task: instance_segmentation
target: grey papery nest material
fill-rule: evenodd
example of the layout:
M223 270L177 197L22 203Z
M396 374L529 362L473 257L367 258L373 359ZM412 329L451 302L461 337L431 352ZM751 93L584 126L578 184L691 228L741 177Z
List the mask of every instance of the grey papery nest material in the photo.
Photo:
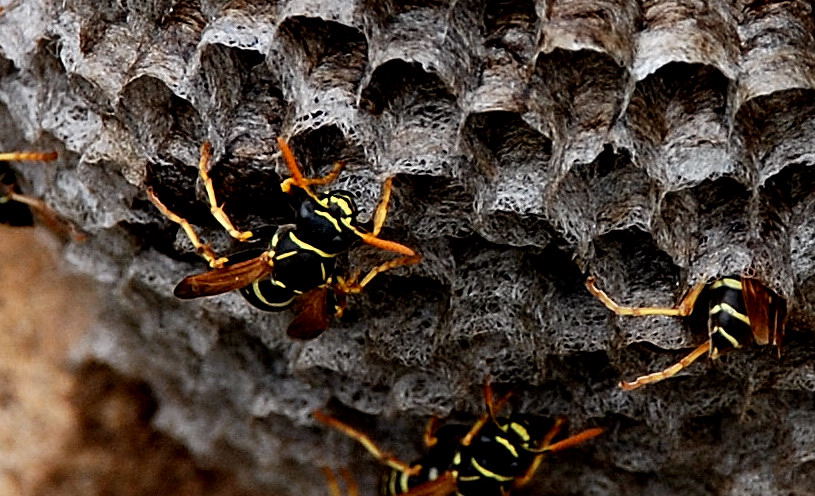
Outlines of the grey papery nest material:
M423 421L429 413L469 420L482 410L480 387L486 377L517 390L517 411L570 417L573 431L598 424L609 428L607 434L550 461L528 493L598 495L804 495L815 488L815 249L815 19L810 2L458 1L360 1L345 0L120 2L27 0L10 4L0 18L0 114L3 149L58 149L58 164L22 168L28 193L42 198L93 236L65 250L69 264L95 277L110 296L102 320L80 350L152 385L160 403L156 425L184 442L208 464L227 466L274 494L327 495L318 465L347 466L369 484L380 467L350 440L316 427L309 412L326 406L369 430L384 446L408 459L416 453ZM235 294L189 302L174 300L171 287L184 276L206 268L176 226L163 218L143 195L148 184L222 253L235 248L210 216L202 192L195 188L199 145L209 138L217 155L211 174L231 216L242 229L291 221L278 185L284 173L274 139L287 136L306 170L317 175L339 159L349 163L337 186L354 192L364 216L371 215L384 178L395 175L393 204L384 234L422 251L423 264L383 275L362 295L352 297L347 317L314 342L292 342L283 332L292 314L258 313ZM663 368L702 339L669 317L615 318L583 288L586 273L596 274L606 292L626 304L673 304L693 282L743 271L758 277L790 302L789 340L779 361L766 349L749 349L725 356L713 366L703 360L673 379L629 394L616 388L618 380ZM381 260L381 251L355 248L343 268L366 268Z

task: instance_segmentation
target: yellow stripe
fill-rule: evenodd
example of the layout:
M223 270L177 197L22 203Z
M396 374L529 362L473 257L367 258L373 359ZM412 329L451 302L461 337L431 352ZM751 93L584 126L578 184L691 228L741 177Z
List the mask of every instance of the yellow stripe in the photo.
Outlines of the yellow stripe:
M272 307L284 307L288 305L292 302L293 298L292 298L287 301L283 303L273 303L266 299L262 294L258 285L260 281L254 281L251 286L254 294L257 298L265 304Z
M482 476L475 475L477 476L461 476L457 478L457 481L465 482L469 482L476 481L482 478L480 477Z
M460 452L457 451L454 456L453 461L453 465L460 465L461 461L461 456Z
M277 255L272 258L275 260L281 260L295 255L299 252L295 251L291 251L281 254L282 255Z
M339 224L336 219L330 213L323 211L319 210L315 210L314 213L324 218L329 221L338 232L341 232L342 230Z
M479 465L475 458L471 458L471 463L474 468L484 476L499 481L510 481L514 479L514 477L503 476L493 472Z
M739 312L730 305L726 303L720 303L711 308L709 314L713 315L721 311L723 311L729 315L740 320L749 326L750 322L749 318L745 315Z
M515 422L511 422L509 427L520 436L523 441L529 441L530 437L528 432L526 428L520 424Z
M409 491L409 487L408 484L409 480L409 476L406 472L402 472L400 478L400 484L401 492L404 493ZM393 493L396 494L398 493Z
M353 212L347 199L339 196L331 196L329 199L330 203L337 204L344 214L349 216L353 214Z
M495 440L500 444L501 444L511 453L513 457L517 458L518 456L517 450L515 448L508 440L504 438L499 436L495 436Z
M741 348L742 346L734 337L730 335L720 326L716 326L714 329L714 333L718 333L721 335L735 347L733 348Z
M735 290L742 291L743 287L741 281L737 279L729 278L725 278L718 280L711 284L711 289L716 289L724 286Z
M326 272L324 264L321 261L320 264L322 280L326 281Z
M326 258L332 258L336 256L336 254L330 254L319 249L303 241L296 237L294 233L290 233L289 236L290 238L296 245L305 250L314 252L320 256Z

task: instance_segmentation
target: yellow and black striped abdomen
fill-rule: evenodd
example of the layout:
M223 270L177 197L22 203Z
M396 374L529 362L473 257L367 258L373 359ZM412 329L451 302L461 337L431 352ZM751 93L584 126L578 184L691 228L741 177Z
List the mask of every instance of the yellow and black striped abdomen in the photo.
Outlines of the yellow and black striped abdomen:
M727 277L714 281L708 288L709 311L708 316L708 330L711 342L710 357L715 359L722 353L753 343L753 335L749 317L744 300L742 282L739 277Z
M255 281L251 284L240 289L240 293L250 304L264 311L281 311L287 309L297 296L332 281L335 270L335 259L333 254L329 254L299 239L294 230L282 230L272 238L269 249L273 254L274 271L271 276Z

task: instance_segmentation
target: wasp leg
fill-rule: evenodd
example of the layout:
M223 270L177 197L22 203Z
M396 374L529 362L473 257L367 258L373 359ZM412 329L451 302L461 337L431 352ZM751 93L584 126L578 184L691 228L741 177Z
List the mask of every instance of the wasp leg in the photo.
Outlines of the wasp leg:
M397 258L386 262L374 268L357 283L358 275L352 276L348 281L338 280L338 287L340 291L349 294L357 294L363 291L364 287L368 285L377 275L397 267L415 264L421 261L421 256L417 254L416 255Z
M675 307L633 307L621 306L613 300L603 291L596 287L596 278L590 275L585 283L588 290L610 310L619 315L639 316L648 315L683 316L689 316L693 310L694 305L699 295L705 287L706 283L700 283L694 286Z
M425 447L431 447L437 444L438 440L435 434L438 429L440 425L440 421L438 417L432 416L428 421L425 427L423 435L423 442Z
M398 471L412 475L417 474L421 468L419 465L413 466L396 458L380 449L367 435L344 423L318 410L313 413L313 417L320 422L341 432L347 436L356 440L380 462Z
M709 340L699 346L677 363L669 367L662 371L639 377L632 382L621 381L618 386L625 390L633 390L648 384L661 381L673 376L696 360L702 355L710 349L711 341Z
M388 177L383 184L380 200L375 211L372 233L377 237L387 216L392 189L392 185L393 177Z
M536 456L524 475L514 481L514 488L520 488L528 484L534 476L538 469L546 452L554 452L569 448L582 443L603 433L606 430L602 428L594 428L588 429L555 443L551 443L552 439L559 433L565 421L563 417L559 417L553 426L544 438L541 444L540 453Z
M181 226L192 243L197 253L201 255L209 264L213 268L221 268L229 260L224 257L219 257L213 249L208 245L203 243L189 222L173 212L165 205L160 201L151 188L148 187L146 192L149 199L159 210L164 216Z
M325 477L329 490L331 496L343 496L337 479L334 473L330 468L326 467L320 467Z
M36 212L48 227L58 232L67 233L77 241L83 241L88 235L70 221L65 219L47 205L46 203L39 199L24 195L11 191L4 195L6 199L19 202L28 206Z
M486 407L486 411L473 425L466 435L461 439L460 444L464 446L469 446L475 437L486 424L489 421L495 419L495 415L503 408L512 396L512 392L508 392L496 401L494 395L492 388L488 382L483 386Z
M0 153L0 161L54 161L58 156L57 152L7 152L5 153Z
M216 198L214 188L211 177L209 175L209 171L212 154L212 146L210 142L206 141L201 146L200 150L199 171L199 175L205 186L212 215L224 228L232 237L240 241L244 241L252 237L252 231L241 231L236 228L223 209L223 204L219 205Z
M334 471L327 467L320 467L326 479L329 490L331 496L342 496L342 493L339 482L334 473ZM347 496L359 496L359 490L356 481L349 471L343 468L340 472L347 490Z
M306 178L303 174L289 145L282 137L278 137L277 140L285 163L290 172L291 176L285 180L281 185L282 191L288 193L292 186L296 186L306 191L308 195L317 201L318 197L310 190L310 185L325 185L334 181L339 175L345 166L344 162L336 162L329 173L322 177L318 178Z

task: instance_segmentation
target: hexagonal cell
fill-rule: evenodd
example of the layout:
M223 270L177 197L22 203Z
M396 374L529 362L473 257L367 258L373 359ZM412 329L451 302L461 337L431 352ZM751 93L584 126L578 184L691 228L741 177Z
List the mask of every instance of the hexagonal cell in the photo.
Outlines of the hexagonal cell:
M556 168L566 171L574 162L589 163L599 155L604 145L610 141L609 132L623 110L627 83L627 71L606 54L589 50L576 51L556 50L551 53L538 55L533 76L530 83L530 93L528 99L529 120L534 119L536 127L546 134L555 137L554 149L561 155Z
M730 131L727 104L729 82L721 72L709 66L673 63L667 65L637 84L625 113L625 121L630 132L638 162L664 190L673 191L695 185L706 179L713 179L726 175L738 177L747 184L747 173L730 151L729 135Z

